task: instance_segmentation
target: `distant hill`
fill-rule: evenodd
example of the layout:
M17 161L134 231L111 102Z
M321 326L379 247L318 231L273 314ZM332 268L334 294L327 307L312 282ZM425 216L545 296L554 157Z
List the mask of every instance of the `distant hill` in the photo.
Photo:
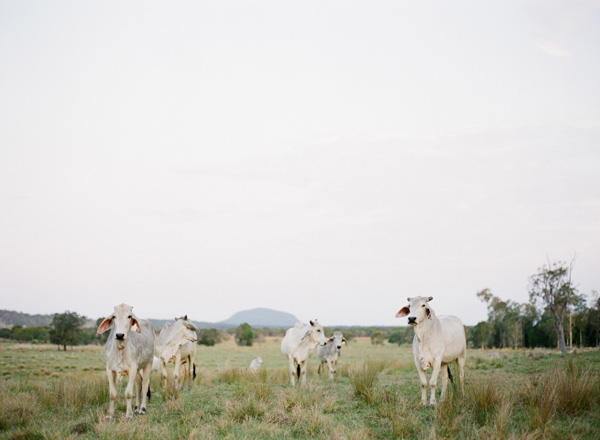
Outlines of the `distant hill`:
M15 325L19 325L31 327L34 326L49 326L52 321L53 315L42 315L38 314L34 315L14 311L4 310L0 310L0 328L12 327Z
M50 326L50 325L55 314L38 314L32 315L25 313L6 310L0 310L0 328L11 328L16 325L26 326L27 327ZM95 320L88 319L84 326L87 327L95 325Z
M234 325L222 322L214 323L209 322L197 321L191 320L199 329L204 329L213 328L223 330L235 327ZM163 327L165 323L170 322L174 322L174 319L147 319L152 325L155 330L160 331Z
M258 308L239 312L228 319L223 321L214 323L198 321L192 321L199 329L215 328L221 330L228 329L236 327L240 324L246 322L255 327L270 327L274 328L285 327L292 327L298 320L294 315L266 308ZM26 326L30 327L37 326L48 326L51 324L54 314L40 314L32 315L20 312L4 310L0 310L0 328L8 327L11 328L16 325ZM155 330L161 330L165 323L174 320L162 319L148 319ZM95 320L88 319L84 327L94 327L96 324Z
M227 324L233 326L239 325L245 322L254 327L269 327L273 328L288 327L292 327L298 320L293 314L288 313L266 308L254 308L256 309L247 310L236 313L228 319L220 322L220 324Z

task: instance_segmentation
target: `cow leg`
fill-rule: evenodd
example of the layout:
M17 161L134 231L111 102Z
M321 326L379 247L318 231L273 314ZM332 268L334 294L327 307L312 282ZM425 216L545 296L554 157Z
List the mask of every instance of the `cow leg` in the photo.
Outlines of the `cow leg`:
M300 365L300 381L301 385L306 385L307 365L307 360L303 360L299 365Z
M179 350L176 355L175 361L174 378L174 382L177 387L178 385L180 390L181 389L181 385L179 380L181 371L181 353Z
M440 398L440 402L444 400L446 395L447 387L449 379L448 371L449 365L444 363L441 367L442 375L442 389Z
M141 396L142 382L141 373L142 375L142 370L139 370L135 377L136 377L136 390L135 403L134 412L137 413L140 407Z
M431 390L430 405L435 407L437 403L435 395L437 383L437 379L441 368L441 359L435 359L433 362L432 375L429 383Z
M187 375L187 364L184 360L184 362L182 362L180 370L181 373L179 383L179 388L182 389L183 389Z
M327 361L329 372L329 379L332 380L334 379L334 375L333 374L335 371L335 367L332 362L332 361L328 359Z
M461 389L463 396L464 394L465 369L466 357L466 351L465 351L458 357L457 361L459 372L459 378L461 385Z
M142 370L141 375L142 378L141 383L141 400L138 412L141 415L146 414L147 396L150 381L152 366L151 362Z
M416 360L415 364L416 364L421 384L422 389L421 392L421 405L426 406L427 404L427 393L428 383L426 373L421 367L420 362L415 359Z
M163 388L165 392L167 392L168 382L168 371L167 364L161 357L161 368L163 383Z
M191 389L193 385L193 376L194 360L192 355L190 355L188 359L188 368L189 366L188 377L189 382L188 384L188 388Z
M289 366L291 385L294 386L295 384L295 378L296 372L295 363L293 358L292 355L290 355L288 356L289 362Z
M133 387L136 380L137 371L138 371L137 365L132 366L134 367L128 370L128 381L127 386L125 392L126 403L127 407L126 412L126 417L132 420L133 416L132 404L133 394Z
M116 381L116 372L111 370L107 366L106 371L109 384L109 389L110 399L108 412L106 418L109 419L113 418L115 407L115 401L117 396Z

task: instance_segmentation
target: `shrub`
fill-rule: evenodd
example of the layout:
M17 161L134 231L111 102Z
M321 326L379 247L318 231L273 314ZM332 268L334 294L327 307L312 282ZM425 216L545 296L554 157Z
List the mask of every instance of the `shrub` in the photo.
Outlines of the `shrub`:
M253 342L256 337L256 334L248 323L243 323L236 329L235 336L235 340L237 345L244 346L252 346Z

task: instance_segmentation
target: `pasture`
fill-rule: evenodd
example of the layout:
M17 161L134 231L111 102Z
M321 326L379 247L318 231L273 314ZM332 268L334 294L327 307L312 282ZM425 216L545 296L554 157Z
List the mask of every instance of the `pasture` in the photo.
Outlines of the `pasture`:
M105 420L109 396L104 367L103 347L91 346L75 347L73 351L58 352L56 346L0 344L0 438L13 439L207 439L232 438L261 439L380 439L403 438L520 439L555 438L600 439L600 351L589 351L563 357L549 350L500 350L493 360L489 351L468 350L466 389L464 395L454 386L449 386L449 398L436 408L420 407L420 387L410 347L392 345L374 346L366 339L353 340L343 350L335 382L330 382L325 374L318 378L316 354L309 361L308 387L290 387L286 360L279 351L280 339L267 338L253 347L238 347L230 340L212 347L199 346L196 358L198 376L191 390L163 392L159 374L153 371L151 382L152 395L146 416L136 416L130 421L125 419L123 392L127 379L118 385L119 395L115 418L110 421ZM246 371L250 361L257 356L264 358L263 370L255 376Z

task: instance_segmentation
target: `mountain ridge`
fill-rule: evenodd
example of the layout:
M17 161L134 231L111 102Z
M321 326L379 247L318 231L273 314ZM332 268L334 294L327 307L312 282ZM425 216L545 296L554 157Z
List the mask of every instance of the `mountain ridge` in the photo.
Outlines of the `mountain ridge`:
M263 307L261 308L257 308L245 310L236 313L229 318L219 322L221 323L236 326L245 322L254 327L269 327L274 328L293 327L298 320L295 316L289 313Z
M216 322L192 321L199 329L216 328L222 330L236 327L242 323L246 322L254 327L270 327L277 328L293 326L298 320L295 316L289 313L266 308L255 308L253 309L239 311L226 320ZM16 325L26 326L30 327L35 326L50 326L55 313L47 314L30 314L16 311L6 310L0 310L0 328L10 328ZM164 324L174 320L170 319L147 318L156 330L160 330ZM85 327L93 327L97 322L89 317L86 321Z

